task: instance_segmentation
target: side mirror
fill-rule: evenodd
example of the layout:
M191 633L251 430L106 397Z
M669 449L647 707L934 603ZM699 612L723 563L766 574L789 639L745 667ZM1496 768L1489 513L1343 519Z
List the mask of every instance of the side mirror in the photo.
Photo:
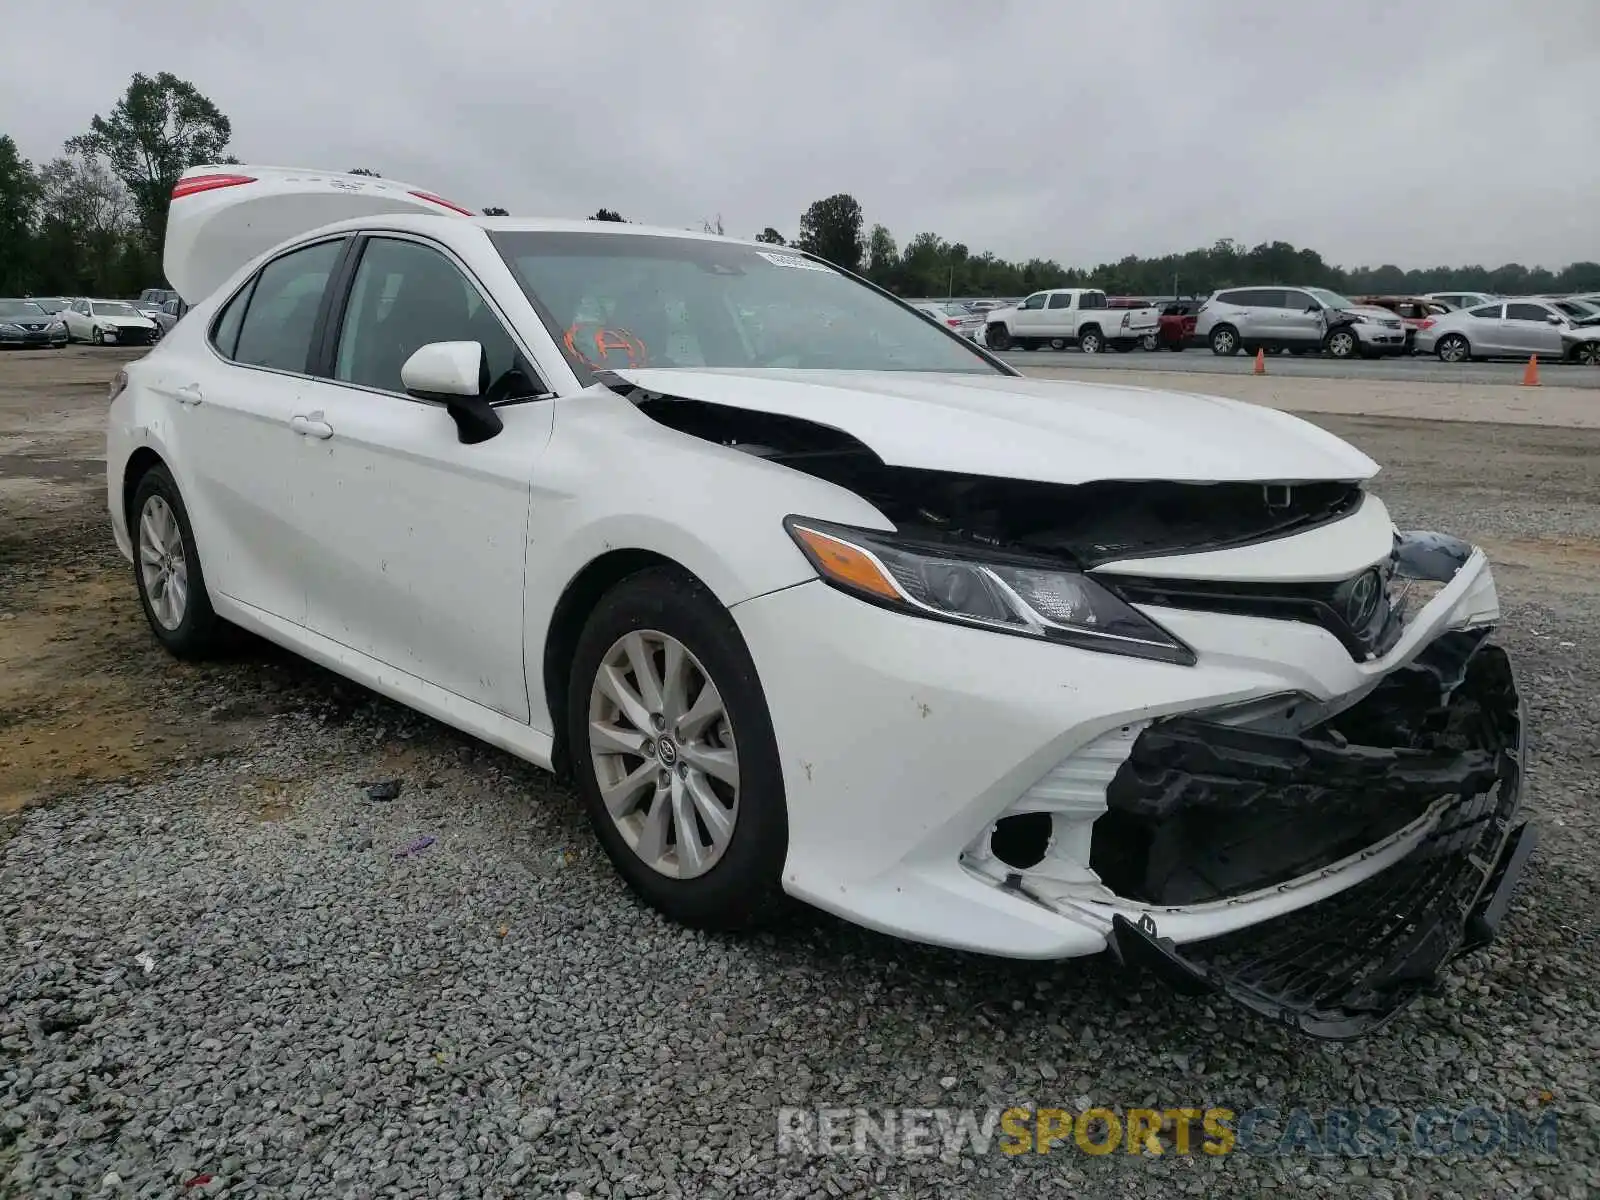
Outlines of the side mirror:
M496 436L503 428L502 420L485 398L489 383L487 358L481 344L474 341L431 342L418 348L401 367L401 379L407 393L417 398L443 403L457 427L459 439L463 444L477 444Z
M1561 326L1566 324L1566 319L1555 314L1547 314L1547 322L1553 325Z
M1304 311L1309 314L1315 314L1322 311L1322 306L1314 301Z

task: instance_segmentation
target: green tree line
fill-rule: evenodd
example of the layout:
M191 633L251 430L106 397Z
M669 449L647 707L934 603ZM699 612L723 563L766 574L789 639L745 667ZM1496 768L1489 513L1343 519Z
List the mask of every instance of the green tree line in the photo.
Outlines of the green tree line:
M1418 293L1449 290L1484 291L1505 294L1600 291L1600 262L1580 261L1556 270L1513 263L1492 267L1477 265L1403 269L1392 264L1346 268L1327 263L1318 252L1279 241L1251 246L1224 237L1207 247L1151 258L1132 256L1088 268L1066 267L1051 258L1008 261L929 232L918 233L901 247L882 223L866 229L860 204L843 192L815 202L802 214L795 245L863 275L890 291L912 297L1020 296L1045 287L1095 286L1117 295L1203 295L1218 288L1255 283L1287 283L1324 287L1347 293ZM768 227L759 240L784 241L774 228Z
M12 137L0 133L0 295L131 295L162 280L160 257L171 191L186 168L203 164L230 163L231 121L196 85L167 72L135 75L108 115L94 114L84 132L66 141L59 155L37 166L22 157ZM1600 263L1576 262L1558 270L1516 264L1405 269L1392 265L1344 268L1325 262L1317 252L1278 241L1251 246L1224 237L1208 247L1152 258L1129 257L1090 268L1065 266L1052 259L1007 260L924 231L900 245L884 224L866 225L860 203L841 192L817 201L802 213L794 244L863 274L881 286L904 296L1018 296L1043 287L1093 285L1121 295L1203 294L1222 286L1286 281L1355 293L1476 290L1506 293L1600 290ZM769 225L756 238L780 246L791 240ZM591 220L622 221L618 211L600 207ZM721 216L702 224L708 232L722 232ZM352 173L378 177L378 171L357 166ZM506 216L505 208L491 207L484 213Z

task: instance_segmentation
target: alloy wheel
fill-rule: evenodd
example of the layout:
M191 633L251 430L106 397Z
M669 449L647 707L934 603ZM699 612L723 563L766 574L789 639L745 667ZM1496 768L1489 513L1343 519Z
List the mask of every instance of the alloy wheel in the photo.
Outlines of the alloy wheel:
M687 880L704 874L717 864L730 844L738 816L740 775L737 742L721 693L699 660L677 639L655 630L636 630L623 635L606 651L591 687L588 713L590 757L605 808L628 847L644 865L665 876Z
M181 531L175 513L162 495L151 495L146 501L140 516L138 553L141 576L152 614L163 629L174 631L182 624L188 605L189 575Z
M1347 332L1340 332L1334 334L1329 341L1330 352L1337 358L1346 358L1351 356L1356 348L1354 335Z
M1438 347L1438 355L1444 362L1455 363L1464 360L1467 355L1467 346L1463 338L1452 335L1441 342Z
M1080 348L1083 353L1094 354L1101 352L1102 346L1100 335L1091 332L1083 335L1080 339Z

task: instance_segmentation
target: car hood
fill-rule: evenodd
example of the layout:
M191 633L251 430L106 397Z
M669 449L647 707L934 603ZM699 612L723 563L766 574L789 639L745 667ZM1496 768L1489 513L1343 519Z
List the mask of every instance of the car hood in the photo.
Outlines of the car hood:
M139 315L102 315L96 314L91 318L92 322L105 326L120 328L144 328L154 323L150 318Z
M857 438L889 465L1060 484L1100 481L1249 482L1357 481L1372 477L1379 469L1365 454L1313 424L1276 410L1222 398L1115 385L993 375L757 369L637 369L613 373L649 393L813 421Z

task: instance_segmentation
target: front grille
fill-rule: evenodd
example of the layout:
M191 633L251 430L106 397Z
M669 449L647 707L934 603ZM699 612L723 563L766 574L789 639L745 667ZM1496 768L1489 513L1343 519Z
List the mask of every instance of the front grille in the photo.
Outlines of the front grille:
M1392 599L1393 564L1386 563L1341 581L1302 583L1256 583L1174 580L1127 576L1096 576L1132 603L1305 622L1319 626L1335 636L1358 662L1381 656L1392 648L1402 632L1404 609Z

